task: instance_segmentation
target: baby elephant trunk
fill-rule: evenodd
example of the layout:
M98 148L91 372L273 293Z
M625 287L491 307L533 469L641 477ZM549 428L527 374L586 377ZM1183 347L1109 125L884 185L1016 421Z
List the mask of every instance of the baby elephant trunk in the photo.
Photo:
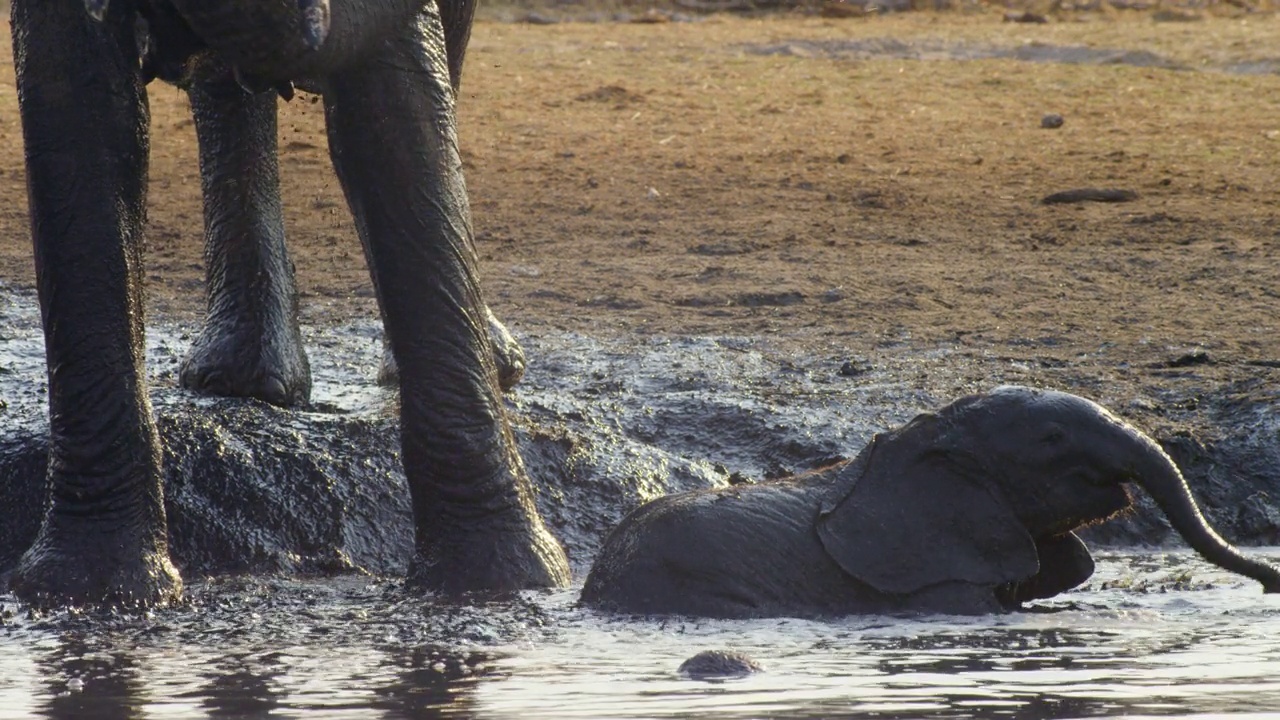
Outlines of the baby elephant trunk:
M1205 559L1225 569L1251 578L1261 583L1265 593L1280 592L1280 570L1266 563L1247 558L1217 534L1209 525L1198 508L1181 473L1175 464L1153 440L1143 436L1139 467L1134 468L1138 483L1148 492L1164 513L1174 529Z

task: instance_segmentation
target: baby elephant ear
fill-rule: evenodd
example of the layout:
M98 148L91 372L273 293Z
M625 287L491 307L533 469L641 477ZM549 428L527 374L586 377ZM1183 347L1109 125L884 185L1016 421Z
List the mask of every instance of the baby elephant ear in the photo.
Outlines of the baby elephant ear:
M963 468L938 448L922 447L921 437L879 436L838 478L817 519L817 532L828 554L849 574L884 593L906 594L947 580L994 586L1034 576L1039 569L1034 542L1002 497L988 488L988 482L972 467Z

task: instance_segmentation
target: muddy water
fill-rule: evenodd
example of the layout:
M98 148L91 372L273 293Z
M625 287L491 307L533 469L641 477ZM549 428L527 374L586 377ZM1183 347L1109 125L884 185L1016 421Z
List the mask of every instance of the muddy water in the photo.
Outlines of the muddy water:
M825 622L788 619L741 622L615 618L575 609L572 592L528 596L519 602L449 608L406 597L393 582L349 577L321 581L227 580L195 587L191 607L156 612L147 617L28 617L9 602L0 634L0 717L237 717L678 718L981 717L1064 718L1112 715L1145 716L1234 715L1272 718L1280 703L1280 601L1181 553L1106 553L1090 585L1023 613L983 618L866 616ZM732 648L751 656L765 669L745 678L700 682L677 674L681 660L707 648Z
M408 518L395 456L395 395L374 385L380 343L375 321L308 327L305 332L316 382L313 406L303 413L189 396L173 386L188 330L160 320L148 332L154 403L165 435L175 553L190 583L189 604L143 616L34 614L0 594L0 717L475 717L479 718L1054 717L1271 713L1280 705L1280 601L1181 552L1107 551L1090 585L1025 613L976 619L860 617L836 621L662 621L608 617L573 608L573 591L472 606L448 606L403 593L396 578L408 550ZM1280 399L1264 368L1241 368L1229 383L1171 357L1168 368L1120 372L1101 349L1079 364L1040 364L947 346L920 348L908 342L852 348L835 339L600 337L560 333L520 337L533 361L525 381L508 399L545 518L565 544L580 580L603 535L629 507L663 492L801 472L856 452L871 435L962 394L1009 382L1050 385L1089 394L1125 414L1164 422L1148 426L1180 461L1218 528L1234 541L1268 543L1278 537ZM0 297L0 559L21 551L19 525L38 514L29 489L39 481L44 418L43 357L33 299L17 292ZM766 668L762 673L720 683L679 677L679 663L703 649L744 651ZM1170 542L1159 515L1142 505L1131 517L1089 531L1094 545ZM260 525L240 512L249 498L275 508ZM296 574L355 568L375 571L302 581ZM359 486L372 507L354 506L346 488ZM255 576L225 574L252 561ZM299 527L279 528L286 515L299 518Z

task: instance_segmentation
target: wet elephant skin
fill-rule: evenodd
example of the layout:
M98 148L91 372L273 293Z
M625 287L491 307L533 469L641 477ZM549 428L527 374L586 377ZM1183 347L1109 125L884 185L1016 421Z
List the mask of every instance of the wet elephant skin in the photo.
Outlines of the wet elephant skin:
M277 165L277 93L293 94L288 84L273 88L270 83L228 68L209 53L167 5L153 2L142 5L150 27L143 73L147 75L148 62L163 78L188 89L198 139L204 210L207 316L181 369L180 380L184 388L225 397L254 397L281 406L305 405L311 388L310 369L300 336L293 268L287 253ZM457 0L439 6L446 34L450 82L457 92L475 3ZM502 389L511 389L521 378L525 364L522 349L499 320L485 308ZM381 377L389 385L400 379L388 342Z
M401 371L402 452L416 524L410 578L422 587L449 592L561 585L569 579L563 551L540 522L502 404L496 367L477 281L468 209L457 151L445 29L434 3L421 8L392 0L334 2L334 26L324 47L307 56L297 38L272 36L298 26L294 3L223 4L190 0L173 4L190 21L192 11L212 11L222 23L190 22L218 65L276 88L302 79L324 90L332 157L366 251L393 355ZM12 11L17 80L26 151L32 228L49 372L49 504L38 535L12 575L11 587L24 599L40 602L162 603L181 594L181 578L170 561L159 444L146 389L143 354L142 249L145 220L148 112L138 52L138 2L113 1L100 21L91 18L80 0L15 0ZM207 369L223 357L249 358L247 378L275 402L290 402L306 395L306 362L297 343L292 282L283 249L274 166L261 161L275 115L264 99L238 100L225 76L194 91L204 179L213 330L203 333L183 375L225 393L247 380ZM228 194L231 175L249 177L240 195ZM220 203L245 203L244 212L226 212ZM261 11L250 23L237 12Z
M1006 386L982 395L969 396L876 437L851 461L821 472L782 481L698 491L658 499L630 513L608 537L581 591L584 604L618 612L735 617L901 612L988 613L1017 607L1026 601L1053 596L1085 582L1093 572L1093 560L1075 531L1109 519L1132 504L1125 485L1137 484L1153 498L1178 533L1209 562L1262 582L1264 592L1280 592L1280 571L1233 549L1206 523L1176 465L1153 440L1091 401L1061 392Z
M285 244L283 211L280 200L277 155L276 98L274 92L247 93L227 72L192 83L189 93L198 140L204 209L207 317L180 369L182 386L214 395L255 397L282 406L303 404L310 397L311 375L298 324L297 294Z

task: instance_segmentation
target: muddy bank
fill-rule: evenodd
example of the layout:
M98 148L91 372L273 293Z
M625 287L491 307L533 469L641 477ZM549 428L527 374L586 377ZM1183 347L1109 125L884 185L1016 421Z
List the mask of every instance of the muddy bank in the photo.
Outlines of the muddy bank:
M750 482L804 472L855 454L873 434L961 395L1009 382L1057 387L1095 398L1156 436L1184 470L1212 523L1229 539L1242 544L1280 544L1280 397L1275 368L1265 364L1225 366L1204 352L1178 353L1141 368L1107 362L1105 348L1075 364L1007 359L956 344L921 348L908 343L857 348L814 337L593 337L567 332L520 336L530 358L529 374L509 398L522 450L547 521L568 548L576 574L584 574L603 536L629 508L664 493L731 482ZM258 402L201 398L176 389L174 375L190 329L156 322L148 337L155 407L165 448L168 505L175 561L191 576L232 572L326 573L359 569L375 573L400 573L411 550L410 512L398 455L394 394L375 385L380 350L377 323L361 321L305 330L317 388L308 411L285 411ZM4 352L0 359L0 506L7 510L0 532L0 567L8 567L30 542L40 513L46 434L42 355L32 297L9 292L3 315ZM1087 531L1091 542L1104 545L1181 543L1149 501L1142 497L1131 516Z

